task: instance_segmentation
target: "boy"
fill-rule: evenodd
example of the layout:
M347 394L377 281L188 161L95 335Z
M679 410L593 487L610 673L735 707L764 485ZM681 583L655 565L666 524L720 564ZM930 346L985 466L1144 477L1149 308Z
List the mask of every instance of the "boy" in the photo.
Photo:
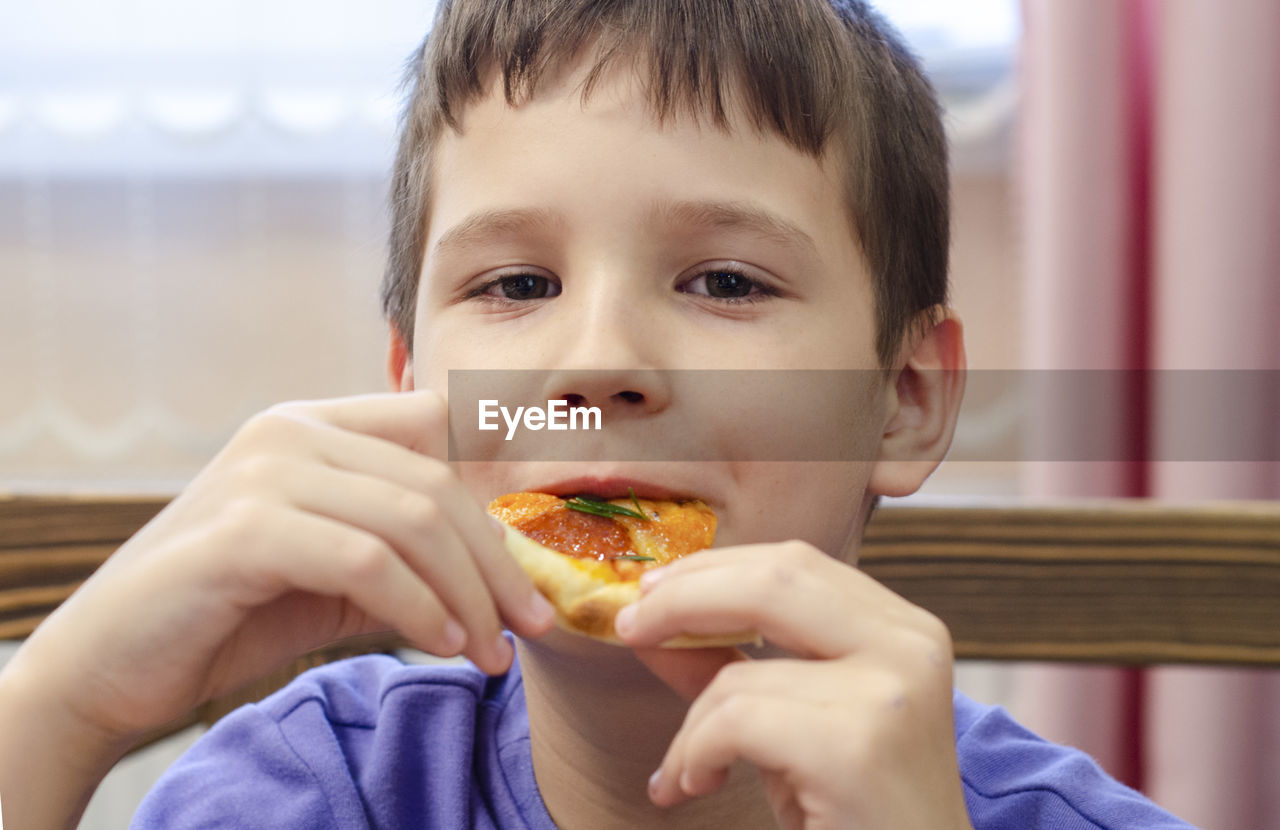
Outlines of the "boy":
M853 569L857 539L876 496L912 493L946 453L959 404L964 356L959 322L945 310L947 215L945 146L931 92L896 40L860 3L816 1L503 3L446 2L419 62L396 168L392 252L385 297L393 329L387 371L395 395L282 406L252 420L172 504L118 553L27 642L0 679L0 777L7 819L24 828L70 826L101 775L137 735L311 647L344 635L393 627L433 654L465 654L476 667L408 668L387 657L361 658L308 674L265 702L227 717L164 777L135 819L139 827L846 827L873 828L1182 826L1071 751L1050 746L952 692L950 643L943 625ZM719 514L717 548L651 573L642 598L614 622L626 649L551 630L551 611L507 555L480 505L506 491L624 495L630 488L643 497L698 495ZM598 406L613 429L657 442L670 415L711 411L724 438L711 461L492 461L449 465L444 397L448 369L545 369L546 396ZM768 463L741 453L834 394L857 414L851 430L829 436L834 462ZM666 370L682 369L843 370L809 399L726 401ZM734 649L663 650L655 646L676 633L720 634L756 629L770 645L749 659Z

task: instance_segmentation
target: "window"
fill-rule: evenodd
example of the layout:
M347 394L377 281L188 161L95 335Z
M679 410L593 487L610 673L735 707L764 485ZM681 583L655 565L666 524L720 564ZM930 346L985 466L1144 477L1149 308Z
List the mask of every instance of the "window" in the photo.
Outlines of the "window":
M388 167L398 105L396 92L403 62L429 26L436 0L381 0L374 4L339 0L229 0L206 4L172 3L161 0L43 0L12 5L0 36L0 118L0 175L26 171L95 175L136 171L149 174L334 173L376 174ZM1009 74L1019 26L1016 0L976 0L962 4L937 0L884 0L879 6L903 31L932 74L953 116L951 126L963 146L993 132L1012 100L982 104Z

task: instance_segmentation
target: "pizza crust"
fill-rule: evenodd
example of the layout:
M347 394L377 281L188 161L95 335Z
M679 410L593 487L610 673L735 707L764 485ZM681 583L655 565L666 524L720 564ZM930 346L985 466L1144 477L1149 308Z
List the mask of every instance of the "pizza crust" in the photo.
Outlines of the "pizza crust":
M610 564L570 556L542 545L507 525L504 543L506 548L556 610L558 626L568 631L622 646L613 626L613 620L619 610L641 598L638 580L621 580ZM753 632L741 632L735 634L715 636L681 635L663 643L661 647L703 647L760 644L761 638Z

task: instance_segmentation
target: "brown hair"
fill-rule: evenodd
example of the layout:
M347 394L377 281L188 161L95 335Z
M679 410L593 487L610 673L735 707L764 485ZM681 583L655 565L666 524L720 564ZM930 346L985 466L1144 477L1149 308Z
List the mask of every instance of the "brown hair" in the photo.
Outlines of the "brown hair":
M619 59L641 59L650 106L660 121L683 111L727 129L730 96L757 129L772 131L798 150L819 158L833 139L847 162L845 188L852 226L871 271L877 314L876 350L881 363L888 366L914 319L946 303L949 207L946 141L934 92L895 31L859 0L441 0L433 29L410 62L405 80L410 89L392 178L390 252L382 288L383 311L410 348L430 203L433 147L444 128L457 129L460 112L487 93L497 71L508 103L515 105L533 97L542 78L576 60L588 46L598 49L582 89L584 101L600 77Z

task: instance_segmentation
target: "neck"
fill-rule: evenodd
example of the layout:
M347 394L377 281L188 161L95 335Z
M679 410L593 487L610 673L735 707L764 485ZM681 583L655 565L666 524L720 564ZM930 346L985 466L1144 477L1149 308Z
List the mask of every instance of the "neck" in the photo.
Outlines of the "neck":
M756 772L745 764L736 765L722 790L667 809L656 808L649 800L646 789L650 774L657 769L688 708L686 703L638 662L628 649L597 643L556 630L539 641L517 641L530 723L534 771L542 798L557 825L566 830L589 828L776 827Z

